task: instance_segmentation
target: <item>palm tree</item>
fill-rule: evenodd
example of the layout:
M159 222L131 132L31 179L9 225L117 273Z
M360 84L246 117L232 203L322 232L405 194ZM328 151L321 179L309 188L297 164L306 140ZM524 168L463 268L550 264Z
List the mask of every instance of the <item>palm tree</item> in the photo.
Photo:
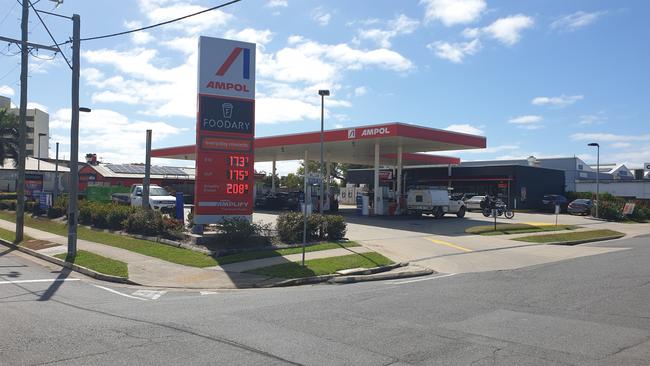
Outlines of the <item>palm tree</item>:
M17 165L19 153L19 129L18 131L19 123L18 118L15 114L11 113L6 109L0 109L0 164L4 165L5 159L12 159L15 167Z

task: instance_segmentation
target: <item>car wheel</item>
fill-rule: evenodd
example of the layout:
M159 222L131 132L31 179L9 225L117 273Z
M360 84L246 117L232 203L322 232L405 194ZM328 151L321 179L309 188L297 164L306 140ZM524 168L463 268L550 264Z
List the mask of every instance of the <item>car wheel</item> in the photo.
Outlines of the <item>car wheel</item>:
M466 212L466 211L465 207L461 207L457 213L458 214L456 214L458 218L463 218L465 216Z

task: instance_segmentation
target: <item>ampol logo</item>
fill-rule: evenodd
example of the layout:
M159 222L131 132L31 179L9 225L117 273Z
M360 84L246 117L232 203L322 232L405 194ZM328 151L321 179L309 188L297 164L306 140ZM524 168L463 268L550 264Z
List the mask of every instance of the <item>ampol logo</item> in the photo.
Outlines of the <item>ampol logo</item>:
M235 47L227 58L217 71L216 75L220 76L224 76L234 62L243 51L243 79L250 79L250 49L239 47Z
M386 135L390 134L390 131L388 127L382 127L380 128L372 128L364 129L362 132L361 136L369 136L382 135Z
M356 137L356 130L354 129L349 129L348 132L348 139L352 139Z
M250 66L251 62L250 57L250 48L235 47L223 63L219 68L216 73L217 76L223 76L226 74L240 54L243 54L243 73L242 78L246 80L250 80ZM205 87L208 88L223 90L234 90L240 92L250 92L246 84L229 82L209 81Z

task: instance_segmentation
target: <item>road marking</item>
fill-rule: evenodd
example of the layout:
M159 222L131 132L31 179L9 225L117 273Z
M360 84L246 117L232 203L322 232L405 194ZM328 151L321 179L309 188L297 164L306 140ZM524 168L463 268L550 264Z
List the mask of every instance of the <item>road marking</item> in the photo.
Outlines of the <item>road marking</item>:
M433 280L441 278L448 277L456 275L456 273L452 273L450 274L442 275L438 276L423 278L412 280L393 282L388 282L391 284L403 284L412 283L430 280Z
M107 287L102 286L93 284L92 285L96 287L110 292L115 294L123 296L128 298L137 299L143 301L147 301L147 299L139 297L133 296L126 294L120 292Z
M434 243L450 247L456 249L466 252L472 252L473 250L466 248L447 242L440 240L429 238L424 238Z
M131 294L140 297L147 298L152 300L156 300L166 293L167 291L146 290L138 290Z
M209 291L200 291L200 295L202 296L207 295L219 294L217 292Z
M82 279L72 278L66 278L64 279L46 279L28 280L4 281L0 281L0 285L5 284L12 284L31 283L54 282L74 281L78 281Z

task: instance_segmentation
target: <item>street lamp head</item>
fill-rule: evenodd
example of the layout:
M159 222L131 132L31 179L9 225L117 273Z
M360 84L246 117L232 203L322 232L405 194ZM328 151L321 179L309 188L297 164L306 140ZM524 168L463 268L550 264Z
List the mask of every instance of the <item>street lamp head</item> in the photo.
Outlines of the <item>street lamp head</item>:
M328 96L330 95L330 91L328 90L319 90L318 93L320 96Z
M599 147L599 144L597 143L589 143L588 146L594 146Z
M86 107L79 107L79 111L81 112L85 112L87 113L91 112L91 109Z
M39 137L43 136L47 136L47 134L45 133L39 133L38 135Z

